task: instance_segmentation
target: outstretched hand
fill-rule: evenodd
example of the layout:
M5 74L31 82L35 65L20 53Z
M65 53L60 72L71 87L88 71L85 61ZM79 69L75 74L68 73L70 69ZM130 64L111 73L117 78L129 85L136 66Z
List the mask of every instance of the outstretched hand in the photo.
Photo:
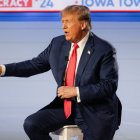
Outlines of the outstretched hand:
M0 66L0 76L2 72L2 66Z
M65 99L75 97L77 96L77 92L76 87L64 86L62 86L58 88L58 97L62 98L60 99Z

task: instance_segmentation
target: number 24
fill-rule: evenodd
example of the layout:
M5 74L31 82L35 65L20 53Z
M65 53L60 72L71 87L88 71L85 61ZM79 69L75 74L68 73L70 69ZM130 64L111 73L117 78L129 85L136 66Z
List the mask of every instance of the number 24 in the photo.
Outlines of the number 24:
M43 8L48 6L53 7L53 2L50 0L43 0L43 1L40 6L41 7Z

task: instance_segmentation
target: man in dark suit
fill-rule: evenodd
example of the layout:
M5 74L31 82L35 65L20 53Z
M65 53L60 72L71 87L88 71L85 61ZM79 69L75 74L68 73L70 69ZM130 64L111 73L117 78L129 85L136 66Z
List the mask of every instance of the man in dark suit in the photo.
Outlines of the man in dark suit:
M116 94L118 83L118 66L116 60L116 52L114 48L106 41L101 39L94 34L90 32L91 26L90 12L88 8L84 6L73 5L67 7L61 12L64 35L53 38L51 42L47 48L34 59L21 62L3 65L0 66L0 70L1 76L8 76L27 77L48 71L51 69L58 86L56 98L48 105L25 119L24 126L25 131L31 140L51 140L49 133L69 124L77 124L82 131L84 136L83 140L112 140L116 130L120 124L121 114L121 104ZM66 77L67 70L71 62L72 53L74 49L73 44L75 44L78 46L76 51L76 64L74 68L74 83L72 86L66 83L66 79L71 79L72 75L67 78ZM66 100L71 102L71 111L67 118L64 109L64 101ZM72 64L70 67L73 68Z

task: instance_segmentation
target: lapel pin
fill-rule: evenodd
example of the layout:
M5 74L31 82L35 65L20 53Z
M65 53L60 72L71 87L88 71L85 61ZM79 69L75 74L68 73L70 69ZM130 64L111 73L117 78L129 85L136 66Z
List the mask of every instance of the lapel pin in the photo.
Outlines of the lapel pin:
M90 51L89 49L87 53L90 55L91 52Z

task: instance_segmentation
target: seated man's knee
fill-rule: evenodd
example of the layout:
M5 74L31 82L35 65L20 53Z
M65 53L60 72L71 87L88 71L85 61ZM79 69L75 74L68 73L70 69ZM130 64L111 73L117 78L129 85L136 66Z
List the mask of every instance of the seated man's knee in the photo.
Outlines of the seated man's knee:
M37 130L37 127L33 119L32 120L32 116L31 118L30 116L26 118L23 125L25 132L29 135L31 133L32 133Z

